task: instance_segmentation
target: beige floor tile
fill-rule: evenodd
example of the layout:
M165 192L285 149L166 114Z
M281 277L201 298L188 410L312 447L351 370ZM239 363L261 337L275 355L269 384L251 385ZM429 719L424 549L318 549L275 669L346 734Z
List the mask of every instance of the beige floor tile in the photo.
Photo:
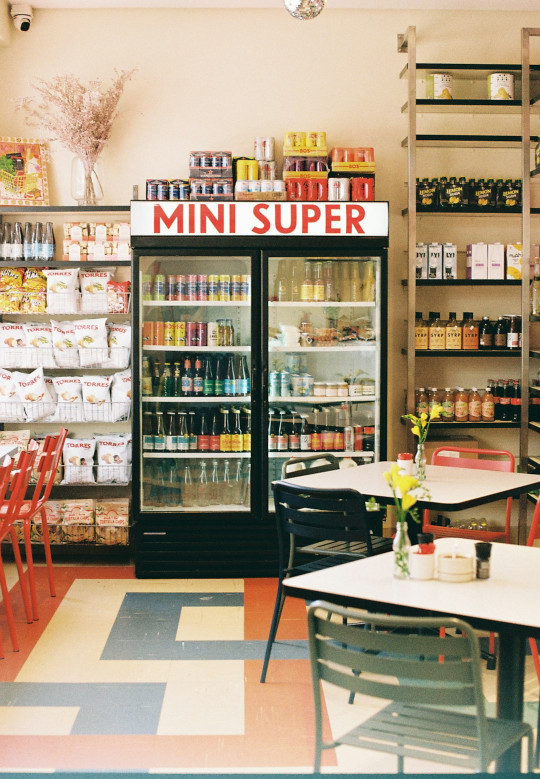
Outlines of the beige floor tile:
M34 736L54 736L69 735L76 717L79 711L78 707L69 707L8 706L0 708L0 736L19 736L23 735Z
M226 640L244 640L244 610L242 606L237 607L182 607L176 638L179 641Z

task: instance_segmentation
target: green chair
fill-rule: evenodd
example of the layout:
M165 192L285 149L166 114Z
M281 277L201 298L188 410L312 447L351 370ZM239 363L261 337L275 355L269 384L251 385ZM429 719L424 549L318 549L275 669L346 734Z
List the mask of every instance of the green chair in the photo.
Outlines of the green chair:
M527 772L532 764L533 738L530 726L524 723L486 717L482 690L481 657L478 640L473 628L464 621L454 618L396 617L361 613L317 600L308 609L309 644L316 719L315 773L320 771L322 750L343 744L398 755L398 773L403 773L404 758L408 757L485 772L490 764L527 736L528 744ZM358 693L391 701L388 705L347 733L329 742L323 742L321 681ZM441 627L458 631L455 637L441 638L428 632ZM475 713L467 714L449 707L471 706ZM351 623L360 619L368 629L359 629Z

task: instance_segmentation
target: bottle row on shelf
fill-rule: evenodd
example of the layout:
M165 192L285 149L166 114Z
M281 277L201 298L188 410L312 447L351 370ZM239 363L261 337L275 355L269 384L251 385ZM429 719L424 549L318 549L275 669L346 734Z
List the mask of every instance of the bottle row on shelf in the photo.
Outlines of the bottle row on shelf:
M518 350L521 346L521 316L510 314L499 316L496 322L490 320L489 316L483 316L480 321L474 318L473 312L463 312L463 320L458 320L455 312L450 312L448 321L442 320L439 312L431 311L428 320L424 320L421 312L416 312L415 319L415 350L480 350L499 349Z
M468 390L462 387L428 388L421 387L416 390L415 406L417 415L424 413L429 414L434 405L439 405L443 408L439 419L435 418L432 422L482 422L505 421L519 422L521 418L521 386L519 380L509 379L488 379L484 390L473 387Z
M250 501L251 462L242 460L217 459L185 460L165 458L159 461L155 460L145 461L143 476L143 503L148 506L161 507L166 509L177 508L220 506L242 506L249 509Z
M249 368L246 356L237 354L225 354L204 357L184 355L183 360L171 362L166 360L161 368L161 362L155 360L151 362L147 357L143 357L142 374L142 395L150 397L176 398L183 397L236 396L249 396L251 387Z
M163 274L159 273L154 275L145 273L142 278L142 301L214 302L249 302L251 298L251 274Z
M503 211L520 210L522 203L522 179L517 179L471 178L451 176L437 178L416 178L416 207L418 211L474 210L499 209Z
M144 321L142 331L142 346L158 346L173 347L192 346L227 347L239 345L240 334L236 334L232 319L217 319L219 320L206 322L178 320L166 320Z
M330 417L330 408L320 409L316 407L312 409L312 419L311 423L307 414L297 414L296 411L285 408L276 409L270 408L268 414L269 419L268 430L268 452L303 451L374 451L375 437L375 427L371 425L350 425L349 407L333 409L334 421ZM322 412L324 420L319 419Z
M249 452L251 448L251 411L249 407L212 407L208 409L166 409L144 410L142 424L143 452L150 453L229 452Z
M282 302L375 302L376 287L375 270L373 261L345 260L347 261L315 260L310 259L300 260L292 259L290 260L279 260L271 300Z

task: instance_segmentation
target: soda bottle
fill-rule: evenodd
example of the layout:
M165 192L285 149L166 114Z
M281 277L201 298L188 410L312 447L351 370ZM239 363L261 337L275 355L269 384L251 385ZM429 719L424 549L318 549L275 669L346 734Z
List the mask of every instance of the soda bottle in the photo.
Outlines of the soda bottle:
M221 356L216 356L215 379L214 381L215 393L216 396L220 396L225 394L224 391L225 379L224 375L225 369L225 358Z
M160 382L158 394L161 397L173 397L173 379L169 362L165 362L163 371L160 378Z
M490 422L494 421L495 417L495 407L494 398L491 387L489 385L485 390L483 397L482 395L481 414L481 418L482 422Z
M342 409L336 406L334 409L335 418L333 447L335 451L343 451L345 447L344 444L344 435L345 431L342 422Z
M240 504L242 499L243 485L242 460L238 458L235 465L234 474L231 483L231 491L232 495L231 502L236 505Z
M270 408L268 412L268 451L277 451L277 432L275 418L276 420L276 413L274 409Z
M153 415L151 411L144 411L143 414L142 428L143 446L143 451L154 451L154 440L153 419Z
M207 473L207 464L205 460L201 460L200 466L200 470L197 487L198 487L198 499L197 501L199 506L204 507L208 506L210 502L209 497L209 489Z
M521 385L519 380L514 380L513 383L511 401L511 409L512 413L511 417L512 421L516 422L520 422L521 418Z
M243 410L245 418L244 424L242 428L243 434L243 451L251 452L251 409L246 407Z
M294 302L300 300L300 288L301 286L299 278L297 262L293 261L291 265L289 293L289 300Z
M313 414L314 420L311 432L311 447L310 447L312 451L322 451L322 438L321 429L318 420L319 409L313 408Z
M209 427L206 413L202 412L200 416L199 433L197 437L197 450L203 452L210 451L210 442Z
M212 360L208 355L205 359L203 374L203 396L210 396L214 395L215 391L215 387L214 376L212 368Z
M232 408L233 417L233 421L231 433L231 446L230 450L233 452L243 452L243 435L240 422L240 409Z
M185 411L180 411L178 415L177 438L177 451L182 452L188 452L189 448L189 437L187 427L187 416Z
M300 432L300 451L311 451L311 432L310 434L307 418L305 415L301 415Z
M293 410L292 415L291 429L290 430L288 444L291 451L300 451L300 426L296 414Z
M33 256L36 261L44 261L43 236L43 226L41 222L36 222L34 225L33 235L32 236L33 252Z
M324 302L325 298L325 285L323 277L323 266L322 262L318 261L314 263L313 274L313 302Z
M195 359L195 363L193 377L193 395L198 397L203 395L204 385L203 375L202 370L202 363L200 357L197 356Z
M142 374L142 396L152 396L153 391L152 388L152 376L150 368L150 363L148 357L143 357Z
M250 382L247 363L245 355L241 355L239 359L238 374L236 381L236 395L245 396L249 395L250 389Z
M176 452L178 449L178 437L176 419L176 413L173 411L167 411L166 434L166 442L165 449L169 452Z
M22 261L23 257L23 240L22 227L20 222L15 222L13 226L11 241L11 256L12 260L17 261Z
M504 380L500 379L496 382L494 394L495 404L495 420L499 422L502 418L503 406L502 400L504 395L504 386L503 381Z
M43 237L43 257L45 261L50 261L54 259L56 251L56 246L52 222L47 222L45 226Z
M23 238L23 258L25 261L34 260L32 237L32 225L29 221L25 223Z
M194 487L190 463L186 462L184 468L182 489L181 493L182 495L182 505L188 507L194 505Z
M301 286L300 293L300 298L302 302L313 302L313 284L311 272L311 263L305 259L304 264L304 278Z
M173 366L173 397L181 397L182 393L181 376L180 362L175 362Z
M358 261L351 262L350 287L350 298L352 302L358 302L362 301L362 285L359 268Z
M334 280L333 275L333 265L332 261L326 261L324 264L324 269L323 273L324 281L324 299L328 302L332 302L336 300L336 292Z
M220 410L221 415L220 436L220 452L231 452L231 436L229 420L229 412L228 408L222 407Z
M479 349L489 349L493 348L494 342L494 327L488 316L483 316L479 328Z
M209 482L209 505L219 505L221 502L221 486L219 478L218 459L212 459L212 470Z
M511 392L508 380L503 380L503 389L502 396L499 397L500 413L500 417L501 421L511 421Z
M155 414L154 439L154 451L159 452L164 452L166 447L164 422L163 415L162 411L158 410Z
M197 451L196 419L196 413L194 410L190 410L187 415L188 446L189 451Z
M158 361L154 361L152 368L152 394L155 398L159 396L160 379L161 377L160 364Z
M226 368L224 380L224 394L227 396L232 396L236 394L236 382L234 368L234 359L232 355L229 355L227 358Z
M210 447L210 451L216 452L220 451L220 436L219 432L218 415L219 413L216 409L212 414L210 428L209 439Z
M223 503L226 505L231 505L233 501L232 486L231 478L230 473L230 463L228 459L223 460L223 470L222 489Z
M288 451L288 435L286 431L285 414L286 413L284 409L279 409L279 417L277 437L277 447L276 447L278 451Z
M193 396L193 371L191 363L191 359L185 356L183 369L181 375L181 379L182 395L188 397Z

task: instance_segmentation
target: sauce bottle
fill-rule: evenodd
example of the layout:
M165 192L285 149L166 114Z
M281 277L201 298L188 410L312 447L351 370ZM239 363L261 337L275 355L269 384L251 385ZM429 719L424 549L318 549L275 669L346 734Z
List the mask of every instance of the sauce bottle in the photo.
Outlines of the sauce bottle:
M436 405L441 405L441 399L442 401L441 395L439 391L436 387L432 387L429 391L428 398L428 414L431 414L432 409ZM435 418L432 422L440 421L440 418Z
M450 312L448 321L445 328L445 348L448 350L462 350L462 327L456 316L456 312Z
M499 403L500 415L499 417L501 421L511 421L511 397L509 384L508 380L502 380L502 394L499 394Z
M300 292L300 297L301 301L306 302L313 302L313 283L311 273L311 263L308 261L304 261L304 279L301 285Z
M493 348L494 342L494 327L488 316L484 316L479 326L479 349L489 349Z
M416 400L416 415L419 416L423 413L428 413L429 409L428 400L428 396L424 387L419 387Z
M456 392L454 400L455 416L455 422L468 422L468 394L465 392L463 387L456 387Z
M442 421L449 422L453 422L455 419L455 405L454 392L450 387L446 387L444 393L441 404L442 406L442 411L441 415Z
M491 386L487 386L481 400L481 422L493 422L495 418L495 400L493 395Z
M510 315L507 334L507 348L509 349L516 350L520 348L521 336L521 317L514 315Z
M476 387L472 387L468 399L468 418L470 422L480 422L482 414L481 397Z
M415 317L415 350L428 350L428 325L422 316L422 312L416 312Z
M479 330L478 323L474 320L472 312L464 312L463 317L463 329L462 331L463 335L462 342L464 350L478 350L479 346Z
M513 384L511 398L511 417L512 421L517 422L521 421L521 385L519 380L515 380L511 383Z
M442 322L440 320L440 312L430 312L430 318L428 328L428 350L445 350L445 329Z
M498 349L505 348L507 347L507 322L503 316L499 316L494 330L494 347Z

